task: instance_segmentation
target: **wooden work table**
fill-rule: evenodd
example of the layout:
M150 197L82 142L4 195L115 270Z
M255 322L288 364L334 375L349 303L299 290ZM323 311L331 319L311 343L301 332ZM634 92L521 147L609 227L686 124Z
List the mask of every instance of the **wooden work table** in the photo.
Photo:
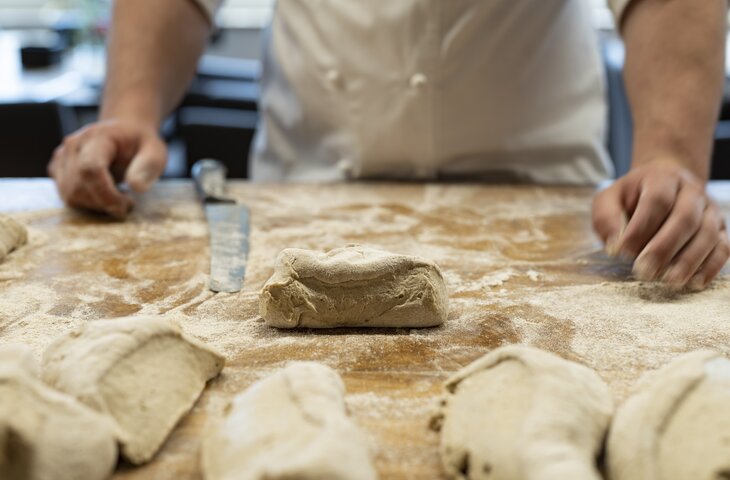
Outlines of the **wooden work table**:
M164 182L137 200L136 209L124 223L63 209L51 181L0 180L0 210L28 224L31 242L0 264L0 343L27 342L39 356L52 338L83 322L129 315L152 314L179 317L185 330L224 353L228 362L221 376L211 382L191 414L183 419L153 462L139 469L121 465L114 479L198 480L200 435L208 418L218 416L227 399L290 360L319 360L340 372L346 382L348 406L355 420L368 433L381 478L440 478L438 435L427 428L444 381L451 373L498 346L514 343L533 345L582 362L599 371L620 403L643 372L660 366L679 353L707 346L730 354L730 281L725 274L704 293L679 294L631 280L629 266L604 255L590 228L591 189L421 184L269 185L231 184L232 195L252 208L251 248L244 290L238 294L214 294L207 289L208 245L206 222L192 187L188 182ZM449 286L451 308L448 322L442 327L430 329L283 331L265 327L258 313L257 292L271 273L275 255L286 246L328 250L353 242L434 259L441 267ZM730 214L730 184L713 184L712 192Z

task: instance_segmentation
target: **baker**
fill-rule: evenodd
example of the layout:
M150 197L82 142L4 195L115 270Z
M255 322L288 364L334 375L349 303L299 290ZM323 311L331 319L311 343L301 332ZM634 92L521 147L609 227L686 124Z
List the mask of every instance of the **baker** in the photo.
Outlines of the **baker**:
M588 2L579 0L278 0L266 41L260 108L261 118L250 161L250 177L256 181L334 181L365 178L454 179L524 181L545 184L595 184L612 176L611 164L603 145L607 112L602 67ZM593 226L610 253L634 259L634 273L643 280L662 280L674 286L705 287L726 264L730 249L723 217L705 190L723 80L727 0L609 0L626 43L625 81L634 122L633 160L630 172L594 196ZM163 172L168 155L158 127L186 91L211 30L211 20L220 0L126 0L115 2L105 92L99 121L65 138L48 167L66 204L124 216L133 200L115 186L123 180L136 192L146 191Z

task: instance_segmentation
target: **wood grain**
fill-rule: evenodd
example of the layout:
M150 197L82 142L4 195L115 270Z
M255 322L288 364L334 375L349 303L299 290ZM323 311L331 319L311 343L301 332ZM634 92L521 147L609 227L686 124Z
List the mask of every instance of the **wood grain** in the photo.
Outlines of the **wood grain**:
M707 322L709 331L665 331L651 309L635 298L642 286L630 280L630 265L605 257L590 230L591 189L461 185L369 184L330 185L255 185L235 182L231 193L252 210L251 252L244 290L238 294L214 294L207 289L208 247L204 216L189 182L164 182L137 200L133 214L123 223L63 209L49 181L0 181L0 209L29 224L31 242L0 266L0 343L25 342L39 355L55 336L83 322L148 313L178 317L186 330L226 354L228 364L220 377L211 382L195 408L180 423L153 462L140 468L120 464L114 479L190 480L201 478L198 458L201 433L208 419L219 415L227 399L290 360L317 360L339 370L347 385L349 410L371 439L375 461L382 478L442 478L437 452L438 434L427 428L447 375L502 344L529 343L587 364L600 372L619 400L626 396L630 386L645 370L655 368L678 352L705 346L729 348L728 330L721 321ZM271 273L276 253L287 246L328 250L353 242L432 258L441 266L449 286L451 310L446 326L429 329L362 329L282 331L265 327L258 315L257 292ZM607 324L603 329L580 319L596 317L590 298L577 298L575 292L597 292L616 291L617 309L636 308L636 326ZM706 297L680 297L683 306L716 302L729 297L730 286L723 277ZM637 334L651 327L661 334L662 342L647 343ZM727 213L730 185L714 185ZM670 298L662 316L673 309ZM580 305L580 311L570 311L571 305Z

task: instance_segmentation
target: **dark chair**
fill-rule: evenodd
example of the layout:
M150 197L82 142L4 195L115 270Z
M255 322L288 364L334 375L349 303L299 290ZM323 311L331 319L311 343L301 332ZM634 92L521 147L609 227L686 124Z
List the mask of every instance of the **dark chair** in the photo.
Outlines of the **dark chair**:
M726 79L723 98L723 103L718 124L716 129L711 174L711 178L716 179L730 179L730 79Z
M196 77L186 95L180 108L176 113L177 123L175 132L185 146L185 158L188 173L193 163L202 158L214 158L227 165L229 178L247 178L247 163L250 147L255 133L258 117L260 62L255 60L231 59L205 56L201 61Z
M711 178L716 179L730 179L730 120L721 120L716 129L715 140L711 173Z
M250 111L204 107L184 107L178 111L178 132L184 141L186 154L187 173L197 160L204 158L214 158L224 163L228 169L228 177L233 178L247 178L247 158L254 135L258 118L258 113Z
M74 130L76 126L76 120L75 115L71 109L54 103L21 103L17 104L0 104L0 177L43 177L47 175L47 165L52 156L54 150L61 142L64 136Z
M217 79L201 77L196 77L189 89L183 101L183 106L192 106L226 108L231 109L254 111L258 110L259 88L257 83L247 80Z

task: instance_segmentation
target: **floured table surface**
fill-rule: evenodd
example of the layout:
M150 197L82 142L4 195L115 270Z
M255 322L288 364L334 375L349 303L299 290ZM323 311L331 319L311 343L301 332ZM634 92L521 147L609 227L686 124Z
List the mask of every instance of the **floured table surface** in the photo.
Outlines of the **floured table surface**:
M207 225L191 184L167 181L137 200L137 208L126 222L115 222L62 209L51 181L0 181L0 209L29 225L30 243L0 265L0 343L27 343L39 355L55 336L83 322L128 315L155 314L180 317L185 330L223 352L228 360L222 376L211 382L193 411L179 425L153 462L141 468L120 467L115 479L199 479L200 434L208 418L219 415L227 399L290 360L316 360L335 368L346 380L348 409L369 436L381 478L441 478L436 434L427 429L445 377L499 345L518 343L533 345L582 362L598 371L621 402L642 372L659 367L681 352L709 346L730 354L730 277L727 272L704 293L680 295L630 279L630 266L605 257L590 229L590 189L455 185L355 184L324 186L232 184L230 193L252 209L251 248L244 290L239 294L214 294L207 289L208 255ZM276 254L286 246L326 250L352 243L431 258L441 266L449 288L451 311L445 326L429 329L282 331L265 327L258 313L257 292L271 273ZM730 213L730 184L715 184L712 191Z

